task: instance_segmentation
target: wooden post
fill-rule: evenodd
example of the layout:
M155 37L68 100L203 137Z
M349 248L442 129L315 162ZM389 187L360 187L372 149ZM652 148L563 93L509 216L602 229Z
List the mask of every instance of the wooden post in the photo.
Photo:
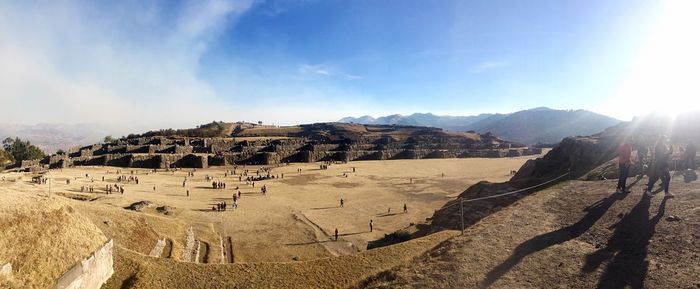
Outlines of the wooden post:
M464 217L463 202L463 198L460 198L460 205L461 223L461 233L463 236L464 232Z

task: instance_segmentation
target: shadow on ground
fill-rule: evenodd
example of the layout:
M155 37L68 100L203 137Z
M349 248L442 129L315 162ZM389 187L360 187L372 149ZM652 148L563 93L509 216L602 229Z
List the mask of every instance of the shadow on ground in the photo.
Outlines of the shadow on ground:
M554 245L560 244L580 236L594 225L612 206L616 202L625 198L628 194L615 194L598 201L583 210L587 212L585 216L575 224L545 234L539 235L519 245L508 259L491 270L486 276L481 285L482 288L487 288L523 260L526 256L545 249Z
M660 205L657 214L649 220L650 215L649 211L651 198L643 197L639 203L625 216L617 223L610 227L615 229L606 246L591 254L586 257L586 262L582 270L585 273L593 272L608 260L608 266L597 284L597 288L625 288L629 285L633 288L644 288L644 283L648 270L649 264L646 260L650 241L655 232L656 226L665 214L665 208L668 198L664 198Z

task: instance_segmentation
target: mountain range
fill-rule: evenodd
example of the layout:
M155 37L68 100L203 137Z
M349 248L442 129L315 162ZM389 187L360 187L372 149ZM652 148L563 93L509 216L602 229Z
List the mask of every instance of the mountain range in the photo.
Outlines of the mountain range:
M49 124L43 123L31 125L14 124L0 123L0 142L8 137L18 137L29 141L47 153L53 153L60 149L66 149L77 146L81 146L99 142L107 134L104 129L97 125L89 124Z
M406 116L397 114L374 118L370 116L364 116L356 118L350 117L343 118L338 122L352 123L423 126L436 127L448 130L459 131L475 131L481 133L489 132L501 138L527 144L548 143L558 143L562 139L569 136L588 135L595 134L621 122L620 120L586 110L558 110L545 107L540 107L507 114L481 114L473 116L440 116L429 113L416 113Z

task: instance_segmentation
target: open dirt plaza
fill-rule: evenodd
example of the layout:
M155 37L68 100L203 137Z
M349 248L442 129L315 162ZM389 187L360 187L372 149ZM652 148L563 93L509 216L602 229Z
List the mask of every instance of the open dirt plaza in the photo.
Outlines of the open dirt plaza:
M52 171L44 176L50 179L50 184L33 184L26 175L24 181L14 183L12 189L48 193L68 198L79 211L86 215L119 245L144 254L152 254L158 240L166 240L160 255L182 260L189 235L201 243L197 261L209 263L285 261L307 260L349 254L366 249L367 243L411 224L425 221L438 208L472 184L482 180L493 181L504 181L510 178L510 170L517 170L529 157L491 159L447 159L368 161L332 164L326 169L321 169L321 163L284 165L272 168L270 174L276 178L256 182L254 187L243 178L239 181L240 173L248 169L248 176L255 176L259 166L238 166L234 175L232 166L203 169L184 169L173 171L110 167L78 167ZM124 209L133 203L146 200L153 203L140 212ZM105 187L116 184L124 187L124 193L106 194ZM237 186L241 193L237 209L232 209L233 196ZM216 211L211 208L224 201L228 204L226 211ZM226 189L213 189L212 182L226 182ZM121 177L138 177L139 183L117 179ZM339 241L332 241L336 227L339 233ZM267 194L260 193L263 185L267 187ZM373 220L373 232L369 228L369 220ZM168 206L166 214L158 207ZM87 192L91 185L94 192ZM345 205L340 207L341 197ZM405 203L407 212L402 209Z

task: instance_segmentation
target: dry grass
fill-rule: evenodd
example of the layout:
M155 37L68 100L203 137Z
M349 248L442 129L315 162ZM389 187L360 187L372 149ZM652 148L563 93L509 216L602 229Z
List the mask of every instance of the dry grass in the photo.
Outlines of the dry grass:
M387 269L409 261L458 233L453 231L444 231L429 236L392 246L346 256L319 259L301 262L246 263L212 265L177 262L166 259L151 258L123 249L117 251L117 261L129 268L117 268L118 272L133 270L130 274L122 274L123 282L113 278L104 288L119 288L125 284L129 284L131 288L345 288L356 284L363 279Z
M105 243L107 239L97 227L88 219L80 215L65 201L56 197L51 197L25 193L8 189L0 189L0 233L0 261L12 263L14 279L19 283L30 288L44 288L52 286L53 282L63 273Z
M449 240L411 263L377 276L367 284L367 288L610 288L697 288L700 284L700 244L697 233L700 229L700 190L697 183L685 183L679 177L670 185L677 197L664 200L662 192L651 199L642 198L642 185L646 180L640 181L629 195L613 195L616 181L601 181L591 182L571 181L531 195L513 205L487 217L466 231L464 235ZM668 216L678 216L682 221L669 221Z
M368 241L380 238L385 234L423 221L446 202L479 180L504 181L510 177L508 172L521 166L528 157L499 159L441 159L352 162L348 164L333 165L327 170L318 170L318 164L295 164L272 169L275 175L285 174L285 178L257 182L255 188L239 181L237 176L223 177L227 168L198 169L183 189L182 182L188 171L150 173L144 169L133 169L141 183L122 183L126 189L125 194L103 194L104 186L116 183L118 167L83 167L53 171L47 175L52 181L52 199L61 199L51 204L67 204L92 221L107 238L113 238L118 249L112 287L120 287L123 282L136 282L147 287L165 286L177 281L184 282L193 275L186 270L204 274L194 279L201 283L206 276L215 276L220 284L265 284L273 286L303 287L324 278L345 286L406 261L427 248L399 247L351 254L357 251L364 251ZM210 245L209 263L220 263L219 236L232 238L235 264L221 265L182 264L177 262L185 245L185 231L193 227L197 239ZM18 192L35 197L48 193L48 185L36 185L20 179L15 182L0 183L0 190ZM139 254L149 254L158 239L172 240L172 260L155 260ZM151 208L136 213L123 208L140 200L150 200L157 206L167 205L175 208L175 214L164 215ZM237 211L211 212L211 206L224 200L229 203L235 186L239 186L243 195ZM205 174L227 183L227 190L213 190ZM60 197L57 193L69 196L84 195L89 202ZM262 276L273 275L276 269L283 274L272 283ZM57 221L48 228L81 227ZM80 193L80 186L95 186L96 193ZM339 242L329 242L335 228L340 228ZM181 275L166 282L160 271ZM268 195L259 194L262 183L269 187ZM374 219L374 232L368 232L368 221ZM338 207L341 196L346 202L344 208ZM408 213L402 213L403 204L408 204ZM122 174L129 175L132 169L122 169ZM223 277L234 272L242 277ZM352 254L338 259L329 256ZM31 230L23 230L22 234L34 234ZM55 271L62 272L67 268L57 267ZM42 268L31 265L26 270ZM342 267L354 268L344 273ZM254 175L256 167L248 167ZM395 252L385 256L381 252ZM23 258L10 252L17 259ZM303 262L283 263L294 260ZM325 272L326 267L335 269Z
M212 245L212 254L219 254L219 235L233 238L236 262L309 260L331 256L339 250L324 242L338 228L344 245L364 250L368 241L380 238L385 234L423 221L448 200L460 193L463 189L480 180L503 181L511 176L507 173L523 164L529 158L506 158L502 159L441 159L352 162L348 164L333 165L327 170L318 170L318 164L295 164L272 169L275 175L285 174L285 178L258 182L255 188L238 181L238 177L224 177L225 168L200 169L188 181L186 187L181 186L188 171L148 173L145 169L134 169L140 180L140 184L126 183L126 194L102 194L104 185L116 183L116 168L102 167L83 167L50 172L49 177L54 179L53 192L80 194L80 186L95 186L97 193L83 194L99 198L91 202L71 201L118 244L142 253L148 253L158 238L169 238L175 241L176 249L182 248L186 228L193 226L197 238ZM174 215L166 216L149 209L139 213L123 210L127 205L142 200L152 201L157 206L166 205L177 208ZM222 200L231 203L231 195L237 185L242 193L238 211L212 212L211 207ZM206 175L214 176L215 180L227 182L227 190L210 190L211 182L204 179ZM270 192L264 197L259 189L262 184L267 185ZM374 232L368 232L369 219L374 220ZM345 208L339 208L340 197L345 200ZM403 204L407 204L409 213L403 214ZM303 221L304 217L318 227L311 226ZM123 174L129 174L132 169L123 169ZM88 172L95 181L84 177ZM72 180L70 185L64 184L67 178ZM346 254L354 250L340 250ZM254 172L257 167L248 167ZM301 167L301 174L295 171Z

